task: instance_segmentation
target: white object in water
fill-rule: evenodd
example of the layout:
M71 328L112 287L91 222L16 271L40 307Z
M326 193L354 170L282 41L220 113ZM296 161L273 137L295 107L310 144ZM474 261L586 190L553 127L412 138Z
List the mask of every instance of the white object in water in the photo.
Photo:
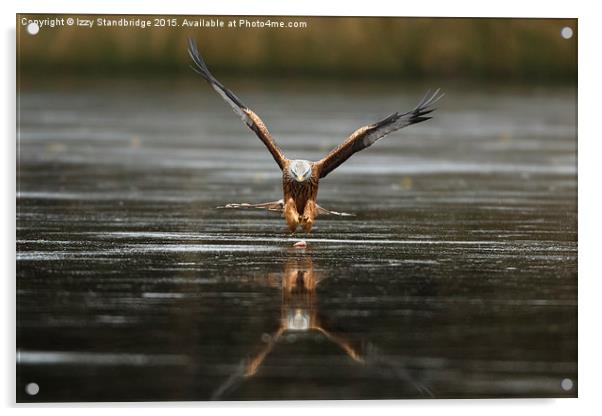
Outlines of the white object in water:
M307 246L307 245L306 241L302 240L297 242L292 246L295 248L306 248Z

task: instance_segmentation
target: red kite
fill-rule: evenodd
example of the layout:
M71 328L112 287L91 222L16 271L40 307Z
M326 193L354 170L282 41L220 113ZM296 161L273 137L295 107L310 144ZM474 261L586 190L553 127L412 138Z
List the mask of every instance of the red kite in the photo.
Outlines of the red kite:
M429 114L435 110L434 106L443 96L438 89L431 95L429 91L414 109L405 113L396 112L373 124L359 128L346 140L319 161L296 160L288 159L279 148L264 123L253 111L243 104L239 98L222 84L212 75L197 48L195 41L188 38L188 52L194 63L193 70L203 77L222 98L227 102L243 121L263 142L282 171L284 199L277 201L260 204L228 204L222 208L258 208L282 212L291 232L295 232L299 224L306 233L310 232L317 215L352 215L324 209L316 203L319 180L325 177L354 154L370 146L391 132L430 119Z

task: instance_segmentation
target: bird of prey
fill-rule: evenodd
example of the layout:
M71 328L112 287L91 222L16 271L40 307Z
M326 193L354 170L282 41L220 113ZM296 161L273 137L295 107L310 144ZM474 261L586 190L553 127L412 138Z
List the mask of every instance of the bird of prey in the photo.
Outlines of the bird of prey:
M309 234L317 215L352 215L344 213L326 210L316 203L319 182L354 154L370 146L388 134L410 125L431 119L430 113L435 110L434 106L443 96L438 89L431 95L429 91L413 110L403 113L396 112L377 122L357 129L342 143L321 159L315 162L297 159L288 159L278 146L262 120L235 95L212 75L197 48L195 40L188 38L188 52L193 62L192 69L204 78L211 86L232 108L234 112L240 116L242 120L259 138L263 142L282 171L283 185L283 199L277 201L259 204L228 204L222 208L258 208L282 212L290 231L294 233L299 226Z

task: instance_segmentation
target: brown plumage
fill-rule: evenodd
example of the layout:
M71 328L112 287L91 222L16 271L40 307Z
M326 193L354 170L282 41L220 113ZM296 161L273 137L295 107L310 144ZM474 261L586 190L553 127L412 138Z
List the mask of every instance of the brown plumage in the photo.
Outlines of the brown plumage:
M300 224L305 232L309 233L313 225L314 220L318 213L316 203L318 190L319 172L315 164L312 167L311 176L307 180L300 182L291 177L289 167L290 161L287 161L286 167L283 171L283 185L284 203L283 214L291 232L294 232Z
M283 173L283 199L261 204L228 204L219 208L250 208L265 209L282 213L292 233L300 226L309 234L317 215L352 215L324 209L317 204L317 199L319 180L325 177L357 152L367 148L386 135L401 128L430 119L429 114L434 110L433 106L444 96L437 90L432 95L428 92L414 109L405 113L394 113L379 122L357 129L351 136L322 159L315 162L287 159L275 141L260 117L247 107L229 90L214 77L208 69L193 40L189 38L188 43L189 54L195 65L191 67L213 87L241 118L246 125L257 135L267 148Z

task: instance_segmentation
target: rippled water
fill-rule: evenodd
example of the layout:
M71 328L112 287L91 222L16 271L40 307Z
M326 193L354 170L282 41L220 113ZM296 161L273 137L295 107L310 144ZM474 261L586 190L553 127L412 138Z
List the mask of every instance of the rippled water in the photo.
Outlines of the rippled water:
M347 162L321 183L319 201L324 208L355 213L355 217L319 217L305 249L292 249L299 236L290 237L277 213L214 209L228 202L264 202L281 198L279 170L261 143L204 83L140 81L64 84L21 84L17 208L17 395L18 401L62 401L523 397L577 396L577 246L576 91L572 89L441 85L447 94L433 120L395 133ZM228 84L263 118L289 157L318 159L356 128L395 111L412 108L427 87L362 84L246 84L232 80ZM33 397L24 392L27 383L38 383L40 392Z

